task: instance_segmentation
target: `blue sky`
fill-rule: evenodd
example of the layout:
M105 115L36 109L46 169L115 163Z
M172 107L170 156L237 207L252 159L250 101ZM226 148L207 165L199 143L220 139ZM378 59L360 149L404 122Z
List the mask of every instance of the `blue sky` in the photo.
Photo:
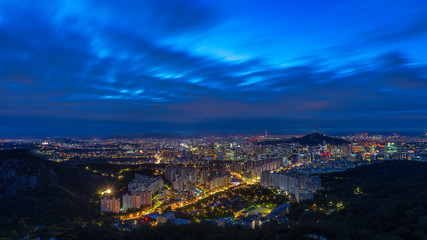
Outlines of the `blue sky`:
M361 1L304 0L298 1L203 1L179 0L151 1L74 0L52 1L14 1L0 1L0 136L136 134L150 132L261 132L266 128L276 131L310 131L317 120L326 132L349 131L427 131L427 1L389 1L383 0Z

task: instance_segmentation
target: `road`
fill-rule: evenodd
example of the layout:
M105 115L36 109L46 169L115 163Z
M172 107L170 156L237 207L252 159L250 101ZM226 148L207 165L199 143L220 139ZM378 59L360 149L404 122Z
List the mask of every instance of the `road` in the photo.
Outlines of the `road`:
M160 202L155 203L153 207L146 211L141 211L129 214L124 214L120 215L120 220L125 220L138 219L146 215L156 212L161 212L157 210L160 208L167 208L170 206L172 211L173 210L177 208L184 207L205 199L217 193L222 192L237 186L248 184L254 184L258 181L252 179L248 179L248 180L241 182L237 183L239 184L230 185L226 187L213 190L206 194L190 200L180 201L172 203L165 205L161 205L157 204Z

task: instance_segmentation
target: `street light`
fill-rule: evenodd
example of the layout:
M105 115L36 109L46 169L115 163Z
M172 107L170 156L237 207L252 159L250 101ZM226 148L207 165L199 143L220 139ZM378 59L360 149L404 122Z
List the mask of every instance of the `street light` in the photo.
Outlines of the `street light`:
M107 194L111 194L112 193L111 189L107 189L107 190L101 192L101 195Z

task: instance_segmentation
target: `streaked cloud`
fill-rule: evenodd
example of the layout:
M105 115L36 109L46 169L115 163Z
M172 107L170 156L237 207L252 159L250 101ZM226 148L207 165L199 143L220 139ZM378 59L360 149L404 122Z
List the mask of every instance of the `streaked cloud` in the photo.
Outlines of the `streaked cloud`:
M295 127L301 127L298 121L307 123L318 120L336 124L338 129L358 120L367 122L367 127L378 126L377 122L386 117L401 127L416 118L419 125L426 123L427 107L427 72L426 46L413 43L425 37L423 8L408 8L405 16L401 7L411 5L407 2L382 8L384 1L373 1L370 6L362 4L355 10L352 2L316 3L316 7L302 3L286 4L280 1L273 1L269 4L255 1L250 4L222 2L169 0L165 1L83 1L38 2L3 1L0 5L0 111L4 124L12 124L10 119L20 118L33 119L74 119L82 122L107 121L109 125L130 122L159 122L158 127L166 129L168 124L177 128L186 124L196 124L199 131L204 123L221 119L222 124L216 124L213 130L230 129L224 126L228 120L231 127L239 120L255 123L254 129L261 125L273 124L272 128L283 128L281 121ZM357 24L349 30L337 21L354 22L363 17L353 11L369 8L368 17L382 11L384 19ZM317 16L320 23L291 10L298 9ZM57 130L64 124L65 120L58 122ZM404 23L395 22L407 15ZM317 7L324 7L325 13L321 14ZM282 17L280 9L289 13ZM320 34L329 35L329 39L323 38Z

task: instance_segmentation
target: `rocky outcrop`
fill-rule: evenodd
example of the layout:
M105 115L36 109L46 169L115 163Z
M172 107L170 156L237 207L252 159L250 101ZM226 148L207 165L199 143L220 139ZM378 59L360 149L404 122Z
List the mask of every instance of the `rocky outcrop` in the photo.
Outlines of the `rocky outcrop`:
M41 161L30 155L28 151L22 150L10 150L12 151L0 154L0 199L7 196L13 195L19 192L25 191L32 190L36 189L47 176L49 176L46 165ZM14 153L21 157L24 157L24 159L10 156Z
M0 151L0 229L3 223L13 224L17 224L21 218L28 218L28 221L39 224L73 221L77 217L88 218L96 216L99 208L96 204L97 198L96 192L99 187L103 185L103 178L94 176L77 167L64 163L59 163L45 160L33 155L29 150L4 150Z

